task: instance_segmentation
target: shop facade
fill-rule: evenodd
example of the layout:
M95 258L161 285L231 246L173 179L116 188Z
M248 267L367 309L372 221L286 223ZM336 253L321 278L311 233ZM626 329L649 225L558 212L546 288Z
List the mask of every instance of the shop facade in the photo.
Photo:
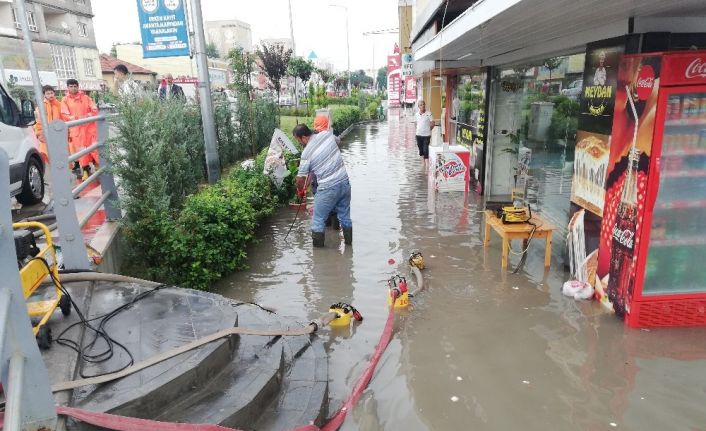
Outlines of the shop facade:
M685 5L680 18L660 18L649 15L670 6L647 1L613 5L614 16L625 20L602 25L568 20L554 28L552 38L538 22L529 24L515 34L506 24L520 20L537 2L527 1L482 3L455 19L442 39L437 30L445 26L436 21L437 35L414 45L415 61L437 58L435 73L444 88L439 118L445 126L444 141L473 148L473 173L486 202L512 202L518 195L536 211L558 227L557 236L565 238L569 219L580 210L585 220L586 254L593 258L592 279L600 299L633 326L706 324L706 274L687 256L700 255L704 244L690 220L698 219L701 198L672 200L675 193L664 188L700 190L700 165L706 158L701 147L706 144L706 125L701 108L706 109L706 90L697 86L706 76L706 41L698 2ZM674 273L679 286L664 284L665 275ZM689 83L675 82L675 74L690 75ZM665 63L672 75L663 79ZM569 10L557 10L555 15L569 14ZM679 52L693 53L688 57L679 57ZM597 11L605 6L594 1Z

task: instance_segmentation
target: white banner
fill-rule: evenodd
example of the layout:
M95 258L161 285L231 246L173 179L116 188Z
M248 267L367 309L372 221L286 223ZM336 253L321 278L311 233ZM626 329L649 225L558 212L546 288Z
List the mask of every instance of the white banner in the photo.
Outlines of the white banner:
M14 85L26 87L33 87L33 82L30 70L13 69L7 68L4 71L6 83L12 82ZM47 85L58 86L58 81L55 72L43 71L39 71L40 85Z
M265 160L263 173L271 178L277 187L281 186L284 180L290 173L287 168L284 153L285 150L292 154L297 154L298 150L285 134L279 129L275 129L272 137L267 156Z

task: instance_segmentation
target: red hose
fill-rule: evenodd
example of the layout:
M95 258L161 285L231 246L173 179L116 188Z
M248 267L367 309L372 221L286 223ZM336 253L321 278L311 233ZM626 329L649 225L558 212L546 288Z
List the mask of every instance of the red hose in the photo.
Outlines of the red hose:
M95 426L117 431L240 431L235 429L211 424L194 424L163 422L122 416L104 413L99 413L71 407L57 406L57 413ZM339 409L322 428L312 425L306 425L295 428L290 431L335 431L342 425L348 413L356 403L369 383L385 349L391 340L394 320L394 307L391 306L386 323L373 355L369 361L367 367L356 383L350 395ZM0 428L4 422L4 413L0 413Z
M391 305L386 323L377 346L373 355L369 361L367 368L358 380L351 393L342 406L330 420L323 426L322 431L333 431L338 429L343 423L348 413L356 403L367 386L370 381L380 359L391 339L394 320L394 309Z

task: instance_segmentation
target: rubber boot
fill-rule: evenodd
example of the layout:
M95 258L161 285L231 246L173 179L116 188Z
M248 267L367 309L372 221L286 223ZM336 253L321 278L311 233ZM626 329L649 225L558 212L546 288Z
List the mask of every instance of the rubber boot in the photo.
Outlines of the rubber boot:
M314 247L324 247L324 242L325 236L324 232L312 232L312 242Z
M343 227L345 228L342 229L344 237L344 241L346 245L351 245L352 243L352 227L348 228Z
M330 214L329 216L325 222L325 227L327 227L327 228L332 226L333 219L332 218Z

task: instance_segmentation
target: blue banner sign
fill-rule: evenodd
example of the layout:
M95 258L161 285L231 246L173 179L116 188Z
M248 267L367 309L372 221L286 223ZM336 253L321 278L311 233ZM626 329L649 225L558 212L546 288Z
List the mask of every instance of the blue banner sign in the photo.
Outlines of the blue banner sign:
M189 56L189 49L187 23L185 16L183 0L137 0L144 58L183 56Z

